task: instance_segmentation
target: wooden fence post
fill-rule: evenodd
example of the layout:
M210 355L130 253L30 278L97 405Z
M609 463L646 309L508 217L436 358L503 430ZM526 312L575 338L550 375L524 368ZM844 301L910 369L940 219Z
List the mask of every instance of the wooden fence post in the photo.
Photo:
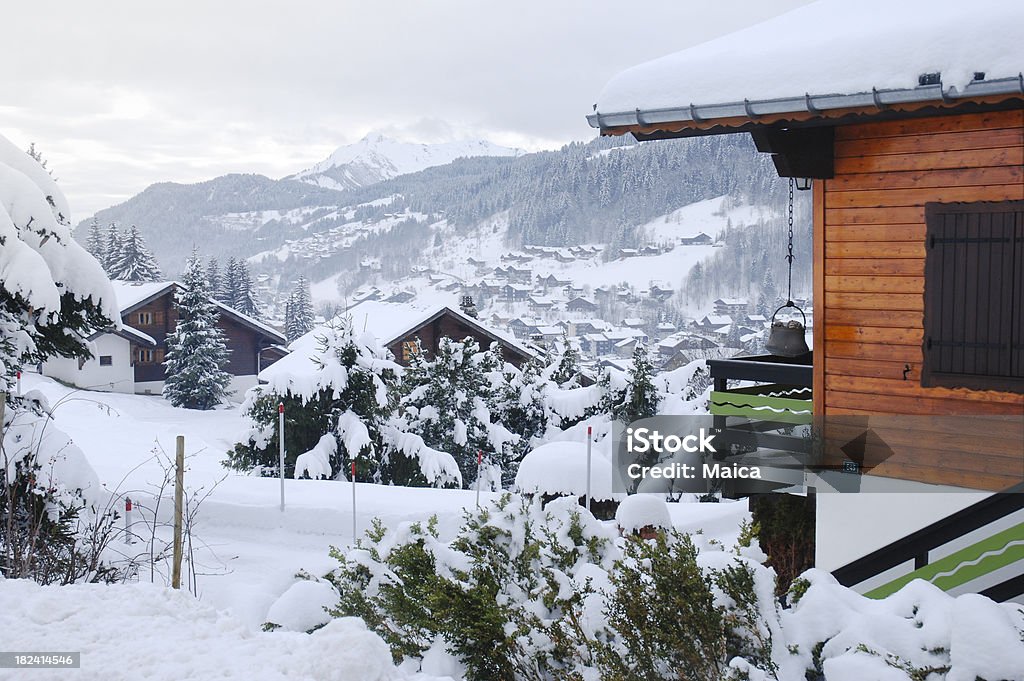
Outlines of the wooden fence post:
M172 578L172 588L180 589L181 583L182 541L183 493L184 459L184 436L179 435L176 439L176 455L174 523Z

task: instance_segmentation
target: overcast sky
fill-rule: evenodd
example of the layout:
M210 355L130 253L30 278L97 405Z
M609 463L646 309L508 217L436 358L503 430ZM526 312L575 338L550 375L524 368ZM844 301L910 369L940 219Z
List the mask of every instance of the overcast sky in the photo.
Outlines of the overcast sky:
M492 2L469 0L266 2L259 0L185 0L157 3L115 0L96 2L23 2L3 9L5 31L0 50L0 132L21 147L36 141L70 200L76 222L159 181L195 182L230 172L256 172L279 178L320 160L336 148L377 130L411 141L432 142L473 137L537 151L595 135L584 119L607 79L623 69L777 15L808 0L540 1Z

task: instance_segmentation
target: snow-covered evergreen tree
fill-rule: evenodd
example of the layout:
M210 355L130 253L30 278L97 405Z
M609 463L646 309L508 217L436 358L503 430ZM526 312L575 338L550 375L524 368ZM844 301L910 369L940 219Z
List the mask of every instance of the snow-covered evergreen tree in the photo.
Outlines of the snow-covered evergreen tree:
M103 263L105 259L106 247L105 237L99 225L98 220L94 217L90 225L86 243L86 249L99 263Z
M276 473L279 452L277 404L285 404L286 434L286 476L347 476L350 462L355 458L359 479L391 482L386 442L386 422L393 410L394 384L401 367L386 358L386 350L369 334L355 334L351 318L339 318L325 328L312 359L318 368L312 378L275 374L268 383L250 391L243 408L256 425L247 443L239 443L229 455L228 466L248 470L259 467L263 471ZM324 436L332 436L328 446L323 446Z
M176 292L175 303L178 313L178 320L174 330L167 338L167 352L164 364L167 377L162 395L174 405L192 409L213 409L227 396L231 377L223 368L227 364L229 352L225 344L223 334L217 325L218 315L216 306L210 299L209 291L201 261L195 250L187 265L180 290Z
M442 337L435 359L429 361L419 353L404 375L398 421L400 429L421 437L427 446L448 453L454 457L466 485L472 484L477 477L477 455L482 451L489 462L507 456L505 449L517 438L500 424L492 424L488 402L491 387L488 372L493 369L492 361L473 338L456 341Z
M764 276L761 282L759 296L757 302L757 312L768 317L772 315L778 306L782 304L782 301L770 267L766 267Z
M241 313L254 317L259 316L259 310L255 297L250 273L247 262L241 259L233 259L233 275L230 271L228 277L231 287L231 301L229 305ZM231 263L228 268L231 269Z
M206 277L211 296L216 300L221 301L223 297L223 292L222 292L224 280L217 258L211 256L208 260L206 271Z
M119 256L122 242L122 236L120 231L116 224L112 222L108 227L105 236L105 245L103 251L104 257L102 264L105 271L109 274Z
M232 255L228 260L222 274L221 285L219 289L213 292L216 299L225 305L232 306L239 290L238 279L239 268L237 259Z
M645 344L637 343L629 370L624 374L608 367L598 379L597 386L601 396L599 410L626 424L636 420L650 417L657 414L661 398L653 382L654 372Z
M109 281L99 264L72 236L67 201L36 153L26 154L0 135L0 293L0 395L3 417L0 429L3 462L0 466L0 578L29 578L45 584L111 580L118 576L103 564L104 538L110 530L114 515L100 511L101 495L99 481L81 451L53 425L45 397L35 390L21 397L11 389L15 374L24 366L54 357L88 359L91 355L86 338L93 329L108 327L119 316Z
M566 336L563 336L562 345L562 351L554 365L554 370L550 374L550 380L560 387L565 389L578 387L580 383L580 355L575 343Z
M657 415L660 398L652 381L654 370L645 345L639 342L634 351L630 368L628 372L628 386L624 402L616 415L625 423Z
M510 447L509 457L502 471L504 485L510 484L514 479L519 463L526 454L538 445L547 430L549 419L546 403L546 395L552 383L543 376L543 367L537 360L531 359L517 369L511 365L505 365L501 383L493 392L492 418L519 438Z
M102 269L80 244L72 239L67 201L51 176L34 157L15 147L0 135L0 271L4 272L0 280L0 392L6 392L6 378L14 375L23 365L36 363L51 357L87 358L91 356L85 338L91 330L108 326L118 315L112 291Z
M286 338L290 342L312 330L314 326L314 313L311 299L309 283L301 274L295 284L286 304L285 325Z
M108 269L108 273L111 279L135 282L148 282L159 281L163 275L154 257L146 246L143 237L134 223L125 235L120 248L115 258L111 258L111 263Z

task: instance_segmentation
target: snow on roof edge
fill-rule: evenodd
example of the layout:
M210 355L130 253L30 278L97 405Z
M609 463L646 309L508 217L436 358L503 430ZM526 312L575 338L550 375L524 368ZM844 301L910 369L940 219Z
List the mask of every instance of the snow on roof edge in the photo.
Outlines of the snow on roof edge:
M807 111L808 98L816 109L874 105L877 100L925 101L1024 92L1024 41L1020 41L1017 28L1024 23L1024 3L984 0L968 4L946 0L906 0L900 3L878 0L849 3L842 0L820 0L752 26L628 69L614 76L603 89L588 120L593 127L611 127L739 116L750 117L754 106L758 115ZM919 86L919 76L940 72L942 85ZM973 78L978 71L985 74L984 81Z

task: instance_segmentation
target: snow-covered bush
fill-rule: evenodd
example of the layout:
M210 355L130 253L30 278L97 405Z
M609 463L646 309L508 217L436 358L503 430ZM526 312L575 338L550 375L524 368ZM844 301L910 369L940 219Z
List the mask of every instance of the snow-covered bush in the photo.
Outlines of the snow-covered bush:
M9 399L6 409L2 409L3 419L0 443L0 577L32 579L42 584L67 584L79 582L111 582L121 578L120 572L109 563L106 549L116 532L114 525L116 514L106 506L98 478L81 451L52 422L45 399L33 390L26 395Z
M390 533L378 524L356 548L344 553L331 551L342 565L328 577L337 585L342 596L334 616L361 616L391 647L395 660L420 659L439 642L465 667L467 680L549 679L565 676L579 666L580 653L575 631L593 631L594 624L584 606L594 593L592 582L612 566L616 553L609 532L575 503L554 502L542 509L540 502L506 495L490 506L467 513L465 523L454 542L440 542L433 524L406 523Z
M328 581L312 579L300 579L285 591L271 606L267 614L267 621L264 625L264 630L283 629L290 631L310 632L319 628L332 620L327 610L337 603L338 593Z
M257 469L266 474L276 475L279 458L278 406L285 405L285 474L295 475L296 458L309 452L317 461L326 456L326 466L319 466L317 471L329 478L347 472L352 459L357 460L357 475L360 479L395 482L384 434L386 421L394 406L394 385L401 368L386 358L386 353L371 334L357 336L350 319L342 318L325 328L313 357L318 369L313 375L277 375L267 385L254 387L247 395L242 410L253 420L254 426L247 441L236 445L224 463L240 471ZM331 435L336 441L332 449L321 442L324 435Z
M742 654L749 664L773 672L771 624L764 622L765 609L770 618L777 619L769 590L767 604L758 589L757 580L772 582L770 573L763 567L734 556L731 562L721 566L708 565L690 537L673 532L645 540L630 538L625 543L624 555L609 576L611 587L607 605L608 631L604 641L594 642L603 679L686 679L714 681L729 677L730 660Z

